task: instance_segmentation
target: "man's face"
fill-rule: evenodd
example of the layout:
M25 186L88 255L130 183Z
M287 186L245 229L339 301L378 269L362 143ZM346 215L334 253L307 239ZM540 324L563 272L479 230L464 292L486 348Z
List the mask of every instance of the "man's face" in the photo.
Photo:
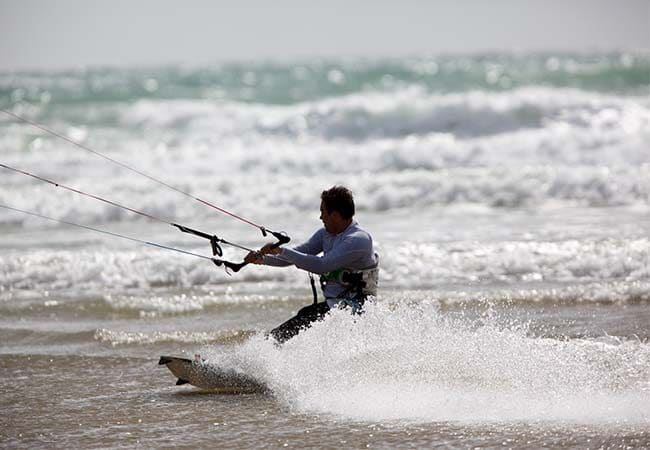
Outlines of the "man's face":
M333 224L333 218L332 216L337 212L334 212L331 214L328 212L323 202L321 202L320 209L320 219L323 223L325 228L327 232L332 232Z

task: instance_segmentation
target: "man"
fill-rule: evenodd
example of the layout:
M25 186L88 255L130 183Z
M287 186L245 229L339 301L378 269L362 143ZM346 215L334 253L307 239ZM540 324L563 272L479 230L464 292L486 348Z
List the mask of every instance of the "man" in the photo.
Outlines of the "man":
M294 265L311 273L319 274L325 301L302 308L297 315L269 332L277 341L281 343L297 335L301 329L308 328L312 322L322 320L331 308L351 306L353 313L359 313L367 296L376 295L378 275L378 256L374 253L372 237L354 221L355 207L352 194L346 187L335 186L321 193L320 218L325 226L315 232L308 241L294 248L272 248L270 243L257 252L250 253L246 258L246 262L274 266L287 266Z

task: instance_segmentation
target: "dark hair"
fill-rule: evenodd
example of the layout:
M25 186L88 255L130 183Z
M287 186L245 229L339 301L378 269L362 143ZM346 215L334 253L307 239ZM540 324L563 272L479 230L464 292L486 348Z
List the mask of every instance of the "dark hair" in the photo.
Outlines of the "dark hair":
M343 219L349 219L353 217L355 213L355 206L353 196L351 191L345 187L341 186L335 186L327 190L323 191L321 195L321 199L328 213L336 211L340 214Z

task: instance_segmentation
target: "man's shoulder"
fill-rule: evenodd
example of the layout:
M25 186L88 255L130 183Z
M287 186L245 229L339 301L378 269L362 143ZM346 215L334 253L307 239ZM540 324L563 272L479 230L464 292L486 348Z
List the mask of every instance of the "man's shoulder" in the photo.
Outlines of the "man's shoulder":
M370 236L370 233L366 230L357 222L353 222L350 228L351 233L360 233L365 235Z
M371 242L372 238L369 232L362 228L357 222L352 224L345 237L346 240L359 241L367 241Z

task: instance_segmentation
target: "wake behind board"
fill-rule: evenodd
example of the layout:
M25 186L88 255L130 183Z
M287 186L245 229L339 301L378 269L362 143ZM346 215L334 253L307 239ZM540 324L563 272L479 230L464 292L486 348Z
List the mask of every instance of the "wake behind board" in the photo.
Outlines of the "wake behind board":
M230 369L224 369L204 360L193 360L184 358L169 356L160 356L159 365L166 365L169 370L178 378L176 385L189 384L204 389L216 390L222 393L252 393L263 392L266 390L265 386L250 377Z

